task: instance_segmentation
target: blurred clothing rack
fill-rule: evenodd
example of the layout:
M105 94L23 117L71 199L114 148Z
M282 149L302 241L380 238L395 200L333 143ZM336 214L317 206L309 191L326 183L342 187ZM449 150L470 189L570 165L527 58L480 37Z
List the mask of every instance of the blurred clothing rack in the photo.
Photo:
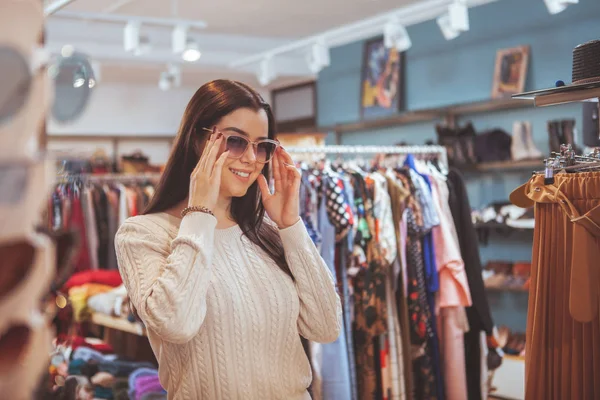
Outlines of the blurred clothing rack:
M292 154L298 154L302 153L307 154L361 154L411 154L415 155L420 154L435 154L439 155L444 165L448 165L447 158L446 147L435 145L409 146L370 146L358 145L354 146L350 145L331 145L320 147L291 147L285 149Z
M158 180L162 174L158 173L130 174L115 173L101 174L93 174L84 173L80 174L72 174L58 175L56 183L66 183L75 181L90 182L118 182L122 183L127 182L135 182L153 180Z

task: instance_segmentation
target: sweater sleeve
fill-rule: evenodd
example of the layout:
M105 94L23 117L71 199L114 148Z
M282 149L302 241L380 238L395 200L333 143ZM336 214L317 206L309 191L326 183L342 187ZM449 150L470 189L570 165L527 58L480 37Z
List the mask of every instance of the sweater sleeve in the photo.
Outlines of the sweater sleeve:
M182 344L190 341L200 330L206 314L206 297L211 278L211 267L214 244L214 232L217 222L214 217L203 213L190 213L183 218L177 237L172 242L170 248L167 241L145 224L134 219L123 224L117 232L115 243L119 269L131 301L147 328L167 342Z
M300 334L307 339L315 342L326 343L335 341L338 337L341 329L342 319L342 311L341 304L332 275L311 239L302 221L301 220L292 226L279 231L282 241L287 262L296 282L296 286L300 301L300 311L298 326Z

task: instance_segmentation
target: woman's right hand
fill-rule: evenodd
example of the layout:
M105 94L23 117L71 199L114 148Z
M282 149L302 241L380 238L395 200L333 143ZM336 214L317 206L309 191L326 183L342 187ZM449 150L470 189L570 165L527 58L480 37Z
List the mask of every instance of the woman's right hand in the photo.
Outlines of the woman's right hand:
M217 156L220 149L223 138L222 134L213 133L210 138L206 143L204 149L197 165L191 174L190 181L188 206L203 206L213 211L216 205L218 199L220 187L222 167L228 155L228 151L225 151L217 160Z

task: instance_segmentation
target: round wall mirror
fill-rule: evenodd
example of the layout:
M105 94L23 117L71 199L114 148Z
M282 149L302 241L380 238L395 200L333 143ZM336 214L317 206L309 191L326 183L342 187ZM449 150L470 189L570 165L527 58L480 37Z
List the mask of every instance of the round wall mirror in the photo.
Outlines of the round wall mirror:
M6 123L19 112L25 103L28 97L31 85L31 76L29 70L29 66L27 62L20 52L10 47L0 46L0 124Z
M96 83L93 70L87 56L78 52L74 52L67 57L59 56L55 63L50 69L50 73L54 80L55 84L55 97L52 108L52 117L58 122L63 123L72 122L82 114L86 107L91 93Z

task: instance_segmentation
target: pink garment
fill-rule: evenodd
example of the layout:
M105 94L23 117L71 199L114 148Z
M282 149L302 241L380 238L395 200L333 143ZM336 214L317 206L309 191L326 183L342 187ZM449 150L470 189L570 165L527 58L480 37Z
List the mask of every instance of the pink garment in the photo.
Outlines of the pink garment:
M405 298L408 292L407 285L407 271L406 264L407 266L406 253L407 231L407 219L408 209L405 209L403 213L402 218L400 224L400 255L401 265L403 277L404 292Z
M430 177L432 193L434 204L440 220L440 224L433 228L433 237L435 250L436 262L439 274L440 288L436 308L460 306L466 307L472 305L472 299L463 260L461 254L457 235L448 201L449 195L448 189L446 184L441 184L434 176Z
M463 400L468 398L464 345L464 335L469 329L466 313L463 307L447 307L441 308L437 320L438 334L440 345L440 355L444 373L445 398L448 400Z

